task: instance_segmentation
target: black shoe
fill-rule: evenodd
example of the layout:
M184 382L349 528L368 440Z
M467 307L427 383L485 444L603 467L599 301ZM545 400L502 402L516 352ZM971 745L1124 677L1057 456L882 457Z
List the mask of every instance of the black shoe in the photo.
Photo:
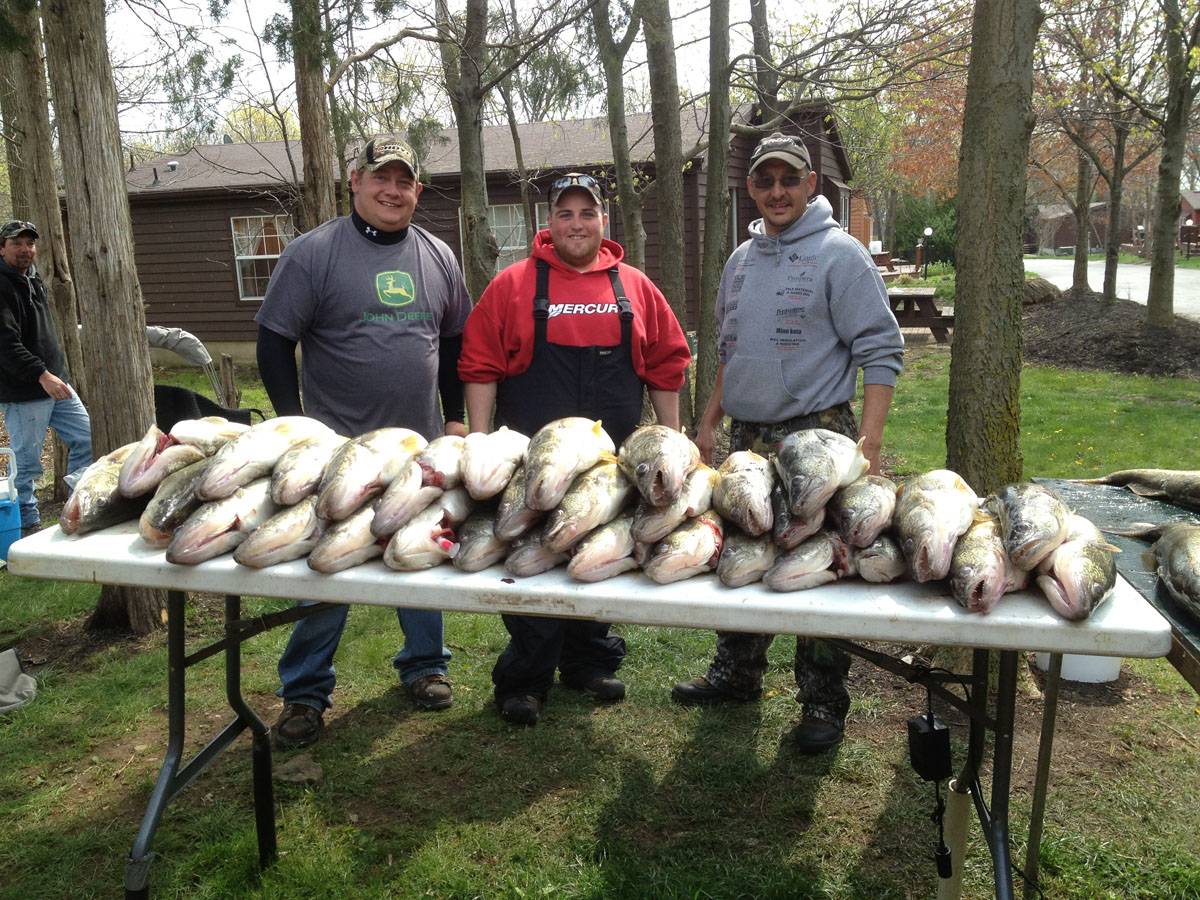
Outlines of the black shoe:
M529 726L536 725L543 705L542 699L533 695L519 695L506 698L500 705L500 715L507 721L513 724Z
M844 733L844 724L838 724L806 713L791 733L791 741L799 752L806 755L817 755L834 749L841 743Z
M713 685L703 677L698 677L691 680L677 683L673 688L671 694L673 700L679 704L691 706L699 705L704 706L744 702L757 699L758 691L754 696L743 698L727 692Z
M298 703L285 703L284 708L273 729L276 748L282 750L295 749L310 745L319 740L323 731L323 713L313 707Z
M435 673L417 679L405 687L410 697L418 708L424 710L441 710L450 707L453 701L451 685L446 676L439 673Z
M626 690L625 684L619 679L612 675L597 674L583 679L560 676L561 683L568 688L586 693L594 699L600 702L614 702L622 700L625 696Z

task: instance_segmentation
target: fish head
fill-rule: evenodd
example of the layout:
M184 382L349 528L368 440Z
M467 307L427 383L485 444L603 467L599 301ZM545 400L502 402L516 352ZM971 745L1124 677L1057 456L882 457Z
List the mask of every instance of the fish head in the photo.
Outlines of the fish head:
M1068 620L1077 621L1088 618L1094 609L1103 602L1114 586L1116 570L1112 552L1108 545L1091 541L1073 541L1062 545L1053 551L1053 562L1047 571L1036 578L1036 583L1056 612Z
M920 583L944 578L949 571L954 548L958 535L943 518L936 515L933 505L918 505L907 513L897 528L901 547L914 579Z

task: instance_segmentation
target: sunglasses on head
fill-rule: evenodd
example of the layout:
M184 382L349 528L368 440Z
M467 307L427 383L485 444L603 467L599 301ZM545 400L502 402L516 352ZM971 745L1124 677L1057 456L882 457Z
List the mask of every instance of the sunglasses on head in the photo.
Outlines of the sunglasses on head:
M590 175L584 174L563 175L551 182L549 189L551 193L560 192L570 187L581 187L602 193L602 188L597 179Z

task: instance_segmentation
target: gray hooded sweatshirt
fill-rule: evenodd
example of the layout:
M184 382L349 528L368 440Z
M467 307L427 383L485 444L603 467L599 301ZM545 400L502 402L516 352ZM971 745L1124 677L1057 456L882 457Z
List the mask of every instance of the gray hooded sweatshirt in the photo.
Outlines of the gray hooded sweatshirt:
M722 406L731 417L748 422L773 423L813 413L854 399L857 371L861 367L865 384L894 385L902 366L903 340L877 268L864 247L837 224L828 201L820 196L810 201L804 215L777 236L766 235L761 218L749 226L751 238L736 249L725 266L716 303L719 357L724 367Z

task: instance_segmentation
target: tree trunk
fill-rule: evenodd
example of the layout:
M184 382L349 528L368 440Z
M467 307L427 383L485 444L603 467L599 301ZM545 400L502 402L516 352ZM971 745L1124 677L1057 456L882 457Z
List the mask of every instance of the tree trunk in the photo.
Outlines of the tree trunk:
M639 269L645 269L645 235L641 197L636 187L629 149L625 107L625 88L623 80L623 65L626 54L639 27L639 19L636 7L625 35L619 43L614 40L611 29L608 0L598 0L593 7L593 20L599 53L606 84L606 111L610 134L618 202L622 223L623 248L625 252L625 262Z
M530 180L524 164L519 127L512 98L511 91L506 83L502 82L496 86L501 95L513 143L517 178L520 186L521 204L525 218L525 239L527 250L532 254L533 240L537 229L536 200L530 189Z
M896 221L899 203L898 191L893 188L888 190L886 206L886 215L882 237L882 248L895 257L895 241Z
M1077 150L1077 177L1074 213L1076 228L1072 292L1090 292L1088 277L1088 258L1090 247L1090 230L1091 226L1090 205L1093 192L1091 162L1082 150Z
M639 4L645 36L654 138L655 182L661 270L659 285L684 330L688 330L686 302L683 188L683 159L675 49L669 0L642 0ZM692 398L686 389L680 395L680 419L684 427L690 427L693 420Z
M1022 477L1020 442L1021 305L1023 292L1022 225L1029 141L1034 119L1031 106L1033 49L1041 16L1036 0L995 0L975 6L959 169L955 331L952 349L947 434L947 466L961 474L981 495Z
M460 179L464 274L470 295L477 300L495 273L499 249L488 219L488 200L482 142L482 73L487 64L485 44L488 0L467 0L463 32L461 38L454 34L446 0L437 0L438 29L443 41L439 45L448 91L455 116L460 156Z
M731 250L729 239L727 166L731 117L729 90L729 0L710 0L710 42L709 146L705 167L706 177L705 214L699 311L694 409L704 409L712 392L718 366L716 322L714 316L715 300L725 261Z
M307 231L336 216L333 166L332 129L327 105L322 54L320 3L316 0L291 0L293 27L293 57L302 148L304 179L302 198L301 230Z
M22 50L14 50L0 53L0 114L3 118L3 132L9 184L9 192L12 218L31 220L30 197L33 192L29 167L26 163L24 145L27 138L25 121L26 111L20 101L23 91L21 57ZM8 13L11 18L18 18L19 6ZM22 85L22 90L15 90L17 85Z
M1121 124L1115 124L1111 177L1108 179L1109 193L1109 206L1108 227L1105 245L1105 266L1103 280L1103 301L1112 303L1116 297L1116 280L1119 261L1122 205L1125 170L1125 152L1129 129Z
M751 25L755 58L755 82L758 101L762 109L761 120L765 122L770 120L779 114L778 86L779 78L772 59L769 24L767 6L767 0L750 0Z
M116 111L117 102L106 44L104 0L47 0L43 4L45 36L63 163L65 194L72 231L71 251L72 271L80 276L77 288L86 371L93 374L91 404L93 445L97 455L141 438L148 424L154 421L151 368L142 301L136 270ZM161 627L166 594L160 591L105 586L89 626L131 628L139 634Z
M1194 63L1190 60L1189 45L1185 45L1185 26L1177 0L1161 0L1164 17L1167 92L1162 129L1163 144L1158 169L1154 203L1155 211L1149 228L1152 234L1151 267L1147 304L1147 325L1153 328L1174 328L1173 298L1176 241L1178 237L1178 220L1180 181L1188 129L1188 122L1194 97Z

